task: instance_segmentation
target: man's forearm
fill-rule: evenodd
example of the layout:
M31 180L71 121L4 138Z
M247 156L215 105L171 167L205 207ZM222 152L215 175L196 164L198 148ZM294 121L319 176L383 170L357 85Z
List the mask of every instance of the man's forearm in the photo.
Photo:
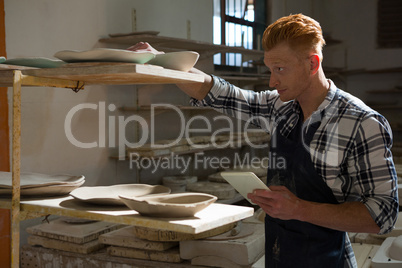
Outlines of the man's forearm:
M341 204L331 204L317 203L305 201L301 201L298 218L299 220L309 222L313 224L336 230L348 232L376 233L380 233L380 228L374 221L365 205L360 202L348 202Z

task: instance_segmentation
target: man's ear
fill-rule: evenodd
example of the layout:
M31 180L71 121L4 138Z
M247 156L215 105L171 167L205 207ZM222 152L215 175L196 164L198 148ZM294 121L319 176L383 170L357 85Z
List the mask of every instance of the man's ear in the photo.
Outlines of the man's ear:
M313 76L318 70L320 66L321 62L319 56L316 54L312 54L314 55L311 55L309 59L310 61L310 71Z

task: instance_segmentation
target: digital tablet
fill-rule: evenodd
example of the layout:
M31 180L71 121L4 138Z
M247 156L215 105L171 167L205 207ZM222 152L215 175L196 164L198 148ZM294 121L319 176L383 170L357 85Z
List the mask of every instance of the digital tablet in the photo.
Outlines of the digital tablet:
M230 184L245 198L252 204L254 204L247 196L248 193L252 193L255 189L264 189L269 190L268 186L263 182L252 172L220 172L221 176Z

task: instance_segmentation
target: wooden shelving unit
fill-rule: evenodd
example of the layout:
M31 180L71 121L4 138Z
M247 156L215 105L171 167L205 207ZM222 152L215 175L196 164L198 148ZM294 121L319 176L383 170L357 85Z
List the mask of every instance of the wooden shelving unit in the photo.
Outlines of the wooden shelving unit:
M204 79L200 75L165 69L158 66L125 63L95 63L91 64L70 64L64 67L49 69L23 68L3 65L0 69L0 86L12 87L13 111L12 142L12 197L0 199L0 208L11 209L12 228L11 233L11 267L19 267L19 244L20 220L39 217L50 214L69 216L143 226L150 226L167 230L198 233L249 217L253 215L253 208L233 206L222 204L213 204L194 218L164 220L140 216L134 211L126 209L119 210L103 208L96 208L79 204L70 197L29 199L21 198L20 191L21 141L21 86L37 86L63 88L68 88L78 91L84 89L85 85L132 84L155 84L200 82Z

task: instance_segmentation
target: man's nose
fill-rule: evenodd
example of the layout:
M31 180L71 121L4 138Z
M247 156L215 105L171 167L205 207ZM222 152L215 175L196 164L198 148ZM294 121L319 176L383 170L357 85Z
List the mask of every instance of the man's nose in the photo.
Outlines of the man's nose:
M274 88L276 88L278 84L278 81L275 76L271 73L269 83L269 87Z

